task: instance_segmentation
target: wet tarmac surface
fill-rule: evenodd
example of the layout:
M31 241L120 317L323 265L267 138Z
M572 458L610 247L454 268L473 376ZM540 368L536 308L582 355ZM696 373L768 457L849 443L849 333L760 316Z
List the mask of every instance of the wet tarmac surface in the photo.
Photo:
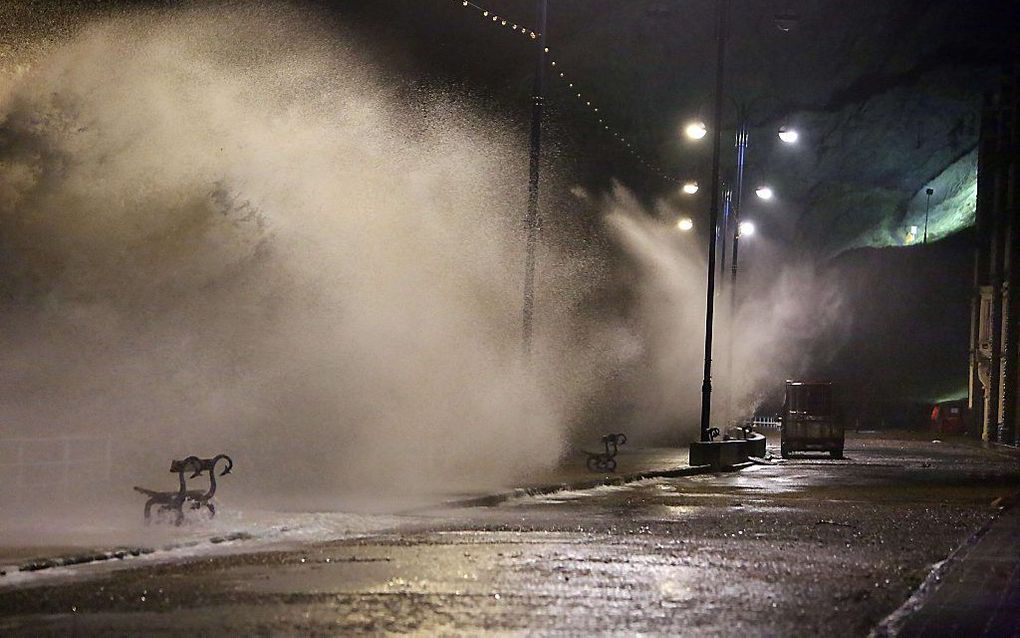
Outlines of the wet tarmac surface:
M933 567L994 516L993 500L1020 490L1020 465L1015 454L965 445L931 442L930 437L896 440L857 436L848 440L846 459L798 458L726 474L643 481L629 485L515 500L498 507L433 513L427 522L360 539L303 547L290 551L223 557L109 573L86 581L0 591L0 635L132 634L323 635L392 632L433 634L518 633L629 633L721 635L864 635L906 600Z

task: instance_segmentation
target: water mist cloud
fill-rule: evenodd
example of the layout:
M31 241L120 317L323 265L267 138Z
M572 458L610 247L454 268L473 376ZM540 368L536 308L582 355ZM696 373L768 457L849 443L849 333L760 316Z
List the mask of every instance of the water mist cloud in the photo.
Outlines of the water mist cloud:
M435 99L404 108L339 37L292 9L260 4L234 8L145 13L94 24L47 55L0 97L0 225L2 254L4 385L0 416L9 432L28 434L90 432L129 437L137 457L122 460L123 480L166 480L163 467L171 454L229 450L252 470L245 482L273 489L351 490L354 476L393 490L428 489L470 479L494 483L554 462L561 452L570 391L553 365L538 360L526 368L519 357L520 286L519 211L523 209L526 157L454 102Z

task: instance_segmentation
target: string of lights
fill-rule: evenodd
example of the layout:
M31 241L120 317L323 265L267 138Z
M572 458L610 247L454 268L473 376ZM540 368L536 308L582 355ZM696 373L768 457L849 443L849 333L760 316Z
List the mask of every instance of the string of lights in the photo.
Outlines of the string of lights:
M632 140L611 124L597 104L591 100L588 93L581 90L579 84L562 69L562 65L553 57L549 47L545 47L543 52L548 67L552 69L553 76L561 82L581 107L589 111L598 128L616 142L644 168L651 173L668 182L677 184L681 181L649 160L637 150ZM469 0L452 0L466 9L475 11L482 19L499 28L505 28L531 41L537 40L540 34L513 20L508 17L499 15Z

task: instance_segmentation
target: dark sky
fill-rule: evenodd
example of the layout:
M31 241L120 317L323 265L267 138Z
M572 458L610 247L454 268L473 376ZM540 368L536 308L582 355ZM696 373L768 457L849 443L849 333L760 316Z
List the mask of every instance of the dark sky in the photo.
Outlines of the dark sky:
M1013 43L1015 2L987 0L967 1L734 0L731 4L731 38L728 44L727 93L733 100L753 104L754 121L765 122L801 111L832 112L898 86L911 86L939 68L975 68L972 85L960 77L950 89L979 93L987 79L982 72L1000 59L1004 43ZM709 0L551 0L548 42L562 69L602 105L602 112L666 170L695 171L705 164L704 152L676 143L676 125L689 115L708 111L714 68L714 3ZM477 12L452 0L345 0L323 3L388 52L388 58L411 73L420 72L437 81L460 83L473 93L497 97L503 110L525 117L533 53L526 40L483 21ZM604 139L591 140L596 131L583 109L575 109L571 94L552 81L550 107L568 140L588 156L610 155L613 172L626 175L633 168L612 153ZM535 0L497 0L488 4L493 11L533 25ZM775 14L797 14L797 27L785 34L774 27ZM646 187L657 188L654 179Z

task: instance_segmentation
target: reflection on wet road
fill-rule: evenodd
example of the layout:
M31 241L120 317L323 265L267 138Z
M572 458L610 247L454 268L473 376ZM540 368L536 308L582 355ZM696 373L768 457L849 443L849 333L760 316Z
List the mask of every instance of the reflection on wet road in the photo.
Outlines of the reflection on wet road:
M908 597L936 562L941 560L992 516L992 499L1018 490L1017 458L967 445L857 437L849 440L846 460L797 459L756 466L737 473L645 481L622 486L514 500L498 507L438 512L403 528L361 539L303 547L290 551L226 557L108 574L92 581L0 593L2 633L138 632L178 634L211 633L336 633L401 631L458 633L540 631L747 635L863 635Z

